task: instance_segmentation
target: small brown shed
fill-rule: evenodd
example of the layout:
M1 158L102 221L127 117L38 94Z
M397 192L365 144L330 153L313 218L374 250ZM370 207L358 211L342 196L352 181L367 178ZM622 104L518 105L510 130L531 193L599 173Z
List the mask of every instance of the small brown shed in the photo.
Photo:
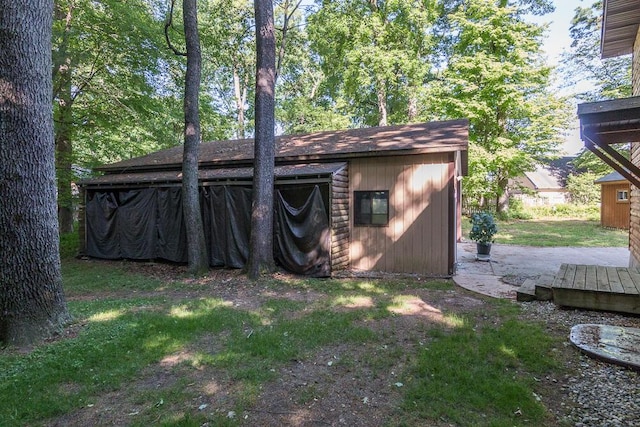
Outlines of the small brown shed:
M630 191L630 182L618 172L615 171L595 181L595 183L601 185L601 226L622 229L629 229L630 219L630 205L629 201Z
M275 205L274 257L281 266L297 273L322 276L345 268L442 276L453 275L456 262L456 242L461 237L460 177L467 173L468 120L449 121L281 136L276 138ZM81 250L85 255L103 258L162 259L186 262L180 195L182 147L176 147L97 168L105 175L81 182L83 205L81 209ZM253 139L203 143L200 150L199 171L201 202L211 266L241 267L248 256L248 219L253 171Z

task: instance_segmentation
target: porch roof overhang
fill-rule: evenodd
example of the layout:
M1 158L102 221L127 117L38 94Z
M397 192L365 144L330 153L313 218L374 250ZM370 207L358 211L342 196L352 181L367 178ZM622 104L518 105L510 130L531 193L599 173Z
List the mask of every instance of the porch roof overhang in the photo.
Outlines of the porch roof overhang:
M601 54L602 58L609 58L632 53L634 44L638 30L640 21L640 0L605 0L603 8L603 18L601 40Z
M640 97L631 97L605 101L578 104L578 115L580 122L580 134L586 148L591 151L636 186L640 188L640 169L610 146L609 144L635 142L640 141Z

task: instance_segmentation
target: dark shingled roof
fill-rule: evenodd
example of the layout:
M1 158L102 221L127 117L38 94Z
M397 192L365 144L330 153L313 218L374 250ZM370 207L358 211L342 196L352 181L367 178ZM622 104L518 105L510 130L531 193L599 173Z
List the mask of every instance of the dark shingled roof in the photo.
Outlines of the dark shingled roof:
M110 174L80 181L81 186L90 188L136 184L173 184L181 183L182 177L181 169L176 171L161 171L137 173ZM315 177L327 177L345 167L345 162L335 163L311 164L276 166L275 171L276 179ZM199 169L199 181L244 180L253 180L253 168Z
M468 146L468 120L463 120L447 121L335 131L326 131L300 135L288 135L276 137L276 164L283 164L297 162L323 162L344 160L349 158L456 151L466 151ZM251 166L253 161L253 139L208 142L201 145L199 163L201 167L234 167ZM183 147L179 146L139 157L95 168L108 174L176 170L181 169Z

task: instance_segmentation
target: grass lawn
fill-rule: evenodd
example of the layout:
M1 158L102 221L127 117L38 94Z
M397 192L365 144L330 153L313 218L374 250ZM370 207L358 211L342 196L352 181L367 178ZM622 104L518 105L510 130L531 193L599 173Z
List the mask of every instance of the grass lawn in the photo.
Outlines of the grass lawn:
M561 344L566 336L547 333L542 324L522 320L517 305L466 293L446 280L421 280L396 277L375 279L303 279L281 274L255 283L234 271L214 271L200 280L186 279L184 268L161 264L89 261L63 259L65 290L74 320L62 336L26 352L4 347L0 352L0 426L37 425L233 426L238 425L474 425L501 426L558 425L545 405L554 403L553 390L539 391L543 384L535 378L561 378L565 374L561 356L579 357ZM544 393L546 403L536 397Z
M567 376L567 359L580 357L564 344L567 332L521 317L518 305L473 294L455 287L451 281L396 277L357 279L306 279L280 274L252 283L235 271L210 270L209 275L198 280L187 278L184 267L162 264L74 260L76 237L63 235L61 247L65 291L74 320L60 337L31 349L0 348L0 426L70 425L192 426L281 425L496 426L563 425L549 408L557 408L566 396L554 383ZM498 243L544 246L627 246L627 232L602 229L595 221L546 219L499 222ZM465 236L470 225L465 221Z
M498 221L498 233L496 237L496 243L543 247L548 246L599 247L628 247L628 231L624 230L607 229L600 226L599 221L567 218L544 218L542 219ZM468 218L463 219L463 237L468 240L470 222Z

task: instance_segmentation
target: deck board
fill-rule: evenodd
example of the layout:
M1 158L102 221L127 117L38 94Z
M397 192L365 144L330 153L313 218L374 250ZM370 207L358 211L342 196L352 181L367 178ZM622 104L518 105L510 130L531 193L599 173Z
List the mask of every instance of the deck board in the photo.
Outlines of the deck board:
M576 265L576 271L575 276L572 287L575 289L579 289L584 290L586 289L586 266L584 265Z
M639 272L635 269L629 269L629 274L635 286L635 293L640 293L640 272Z
M618 273L615 267L605 267L611 291L617 293L624 293L625 291L620 280Z
M598 286L596 274L596 266L592 265L588 265L584 267L586 271L585 274L585 284L584 289L591 291L598 291Z
M628 269L621 267L617 268L619 278L620 278L622 285L624 289L624 293L631 294L635 293L636 289L635 285L629 273Z
M611 292L611 288L607 272L606 267L602 266L596 266L596 287L598 291L607 292Z
M562 306L640 314L640 270L621 267L611 267L588 265L562 264L553 282L552 289L554 302Z

